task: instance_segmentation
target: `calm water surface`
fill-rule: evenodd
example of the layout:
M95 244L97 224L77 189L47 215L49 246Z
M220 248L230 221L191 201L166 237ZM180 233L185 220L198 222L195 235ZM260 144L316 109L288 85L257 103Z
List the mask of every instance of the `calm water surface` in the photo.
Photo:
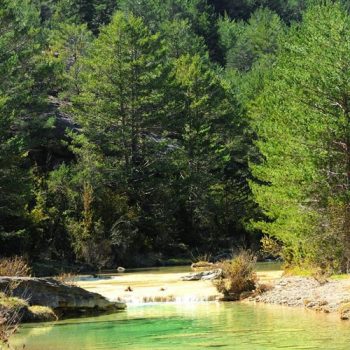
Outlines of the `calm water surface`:
M20 332L15 338L13 344L19 347L25 343L27 350L72 350L85 349L90 350L101 349L105 350L118 349L132 350L152 349L157 350L164 349L209 349L216 348L242 350L287 349L340 349L344 350L350 348L350 323L342 322L332 315L316 314L315 312L289 308L260 305L232 303L199 303L190 305L182 304L162 304L131 307L125 312L113 315L58 322L54 324L28 325L23 327Z

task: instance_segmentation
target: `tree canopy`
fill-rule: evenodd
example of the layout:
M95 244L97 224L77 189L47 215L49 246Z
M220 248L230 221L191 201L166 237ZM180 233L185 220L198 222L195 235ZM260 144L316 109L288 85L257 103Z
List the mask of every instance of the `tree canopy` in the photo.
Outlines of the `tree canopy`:
M26 254L32 261L55 260L86 263L99 268L121 265L136 266L163 263L166 259L204 254L219 255L243 247L257 250L269 244L273 249L260 255L281 256L287 264L318 266L334 271L348 271L350 258L349 166L349 1L256 0L252 1L168 0L164 1L96 0L36 0L16 1L2 0L0 12L0 229L0 255Z

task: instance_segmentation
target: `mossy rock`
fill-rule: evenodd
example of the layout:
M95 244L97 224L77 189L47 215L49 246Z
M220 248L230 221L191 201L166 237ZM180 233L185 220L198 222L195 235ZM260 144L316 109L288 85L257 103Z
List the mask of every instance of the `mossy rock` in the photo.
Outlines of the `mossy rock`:
M27 314L28 310L28 305L26 301L19 298L15 297L8 296L3 293L0 293L0 307L1 323L6 323L15 324L21 321L23 317Z
M29 322L42 322L55 321L59 318L57 316L51 308L43 306L33 305L35 306L32 306L28 307L28 313L26 321Z
M15 297L11 297L4 294L6 293L0 293L0 307L7 309L20 309L28 306L28 304L25 300Z

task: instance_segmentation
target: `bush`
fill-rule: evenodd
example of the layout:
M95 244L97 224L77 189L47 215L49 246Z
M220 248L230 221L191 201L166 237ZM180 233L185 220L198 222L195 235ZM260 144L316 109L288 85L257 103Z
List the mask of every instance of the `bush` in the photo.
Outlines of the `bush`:
M76 280L77 275L73 273L67 273L63 272L56 276L55 279L56 280L61 283L69 286L73 286L77 285Z
M219 281L214 282L216 287L219 292L223 293L226 299L234 300L238 300L242 292L249 292L255 289L255 287L257 280L256 274L254 271L256 260L254 255L247 251L241 251L233 260L220 262L219 266L222 270L223 277Z
M24 309L26 309L28 305L27 302L21 299L7 296L5 293L0 292L0 350L2 344L7 346L9 338L15 333L17 332L19 325L20 320Z
M268 236L264 236L261 240L261 251L264 257L270 257L270 256L275 258L283 256L282 255L282 247L280 243L275 239Z
M23 257L14 256L16 257L8 258L4 258L0 259L0 276L8 276L25 277L30 276L30 274L31 270L26 261Z

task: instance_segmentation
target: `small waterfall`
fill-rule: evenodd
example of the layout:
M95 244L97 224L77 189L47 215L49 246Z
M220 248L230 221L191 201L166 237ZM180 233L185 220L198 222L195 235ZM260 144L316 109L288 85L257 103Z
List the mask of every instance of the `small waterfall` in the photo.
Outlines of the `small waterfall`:
M213 302L218 301L219 295L209 295L205 296L199 295L190 295L178 296L176 297L172 295L162 296L146 296L140 297L131 295L123 298L118 297L115 301L125 303L129 305L139 305L153 303L167 303L188 304L208 302Z

